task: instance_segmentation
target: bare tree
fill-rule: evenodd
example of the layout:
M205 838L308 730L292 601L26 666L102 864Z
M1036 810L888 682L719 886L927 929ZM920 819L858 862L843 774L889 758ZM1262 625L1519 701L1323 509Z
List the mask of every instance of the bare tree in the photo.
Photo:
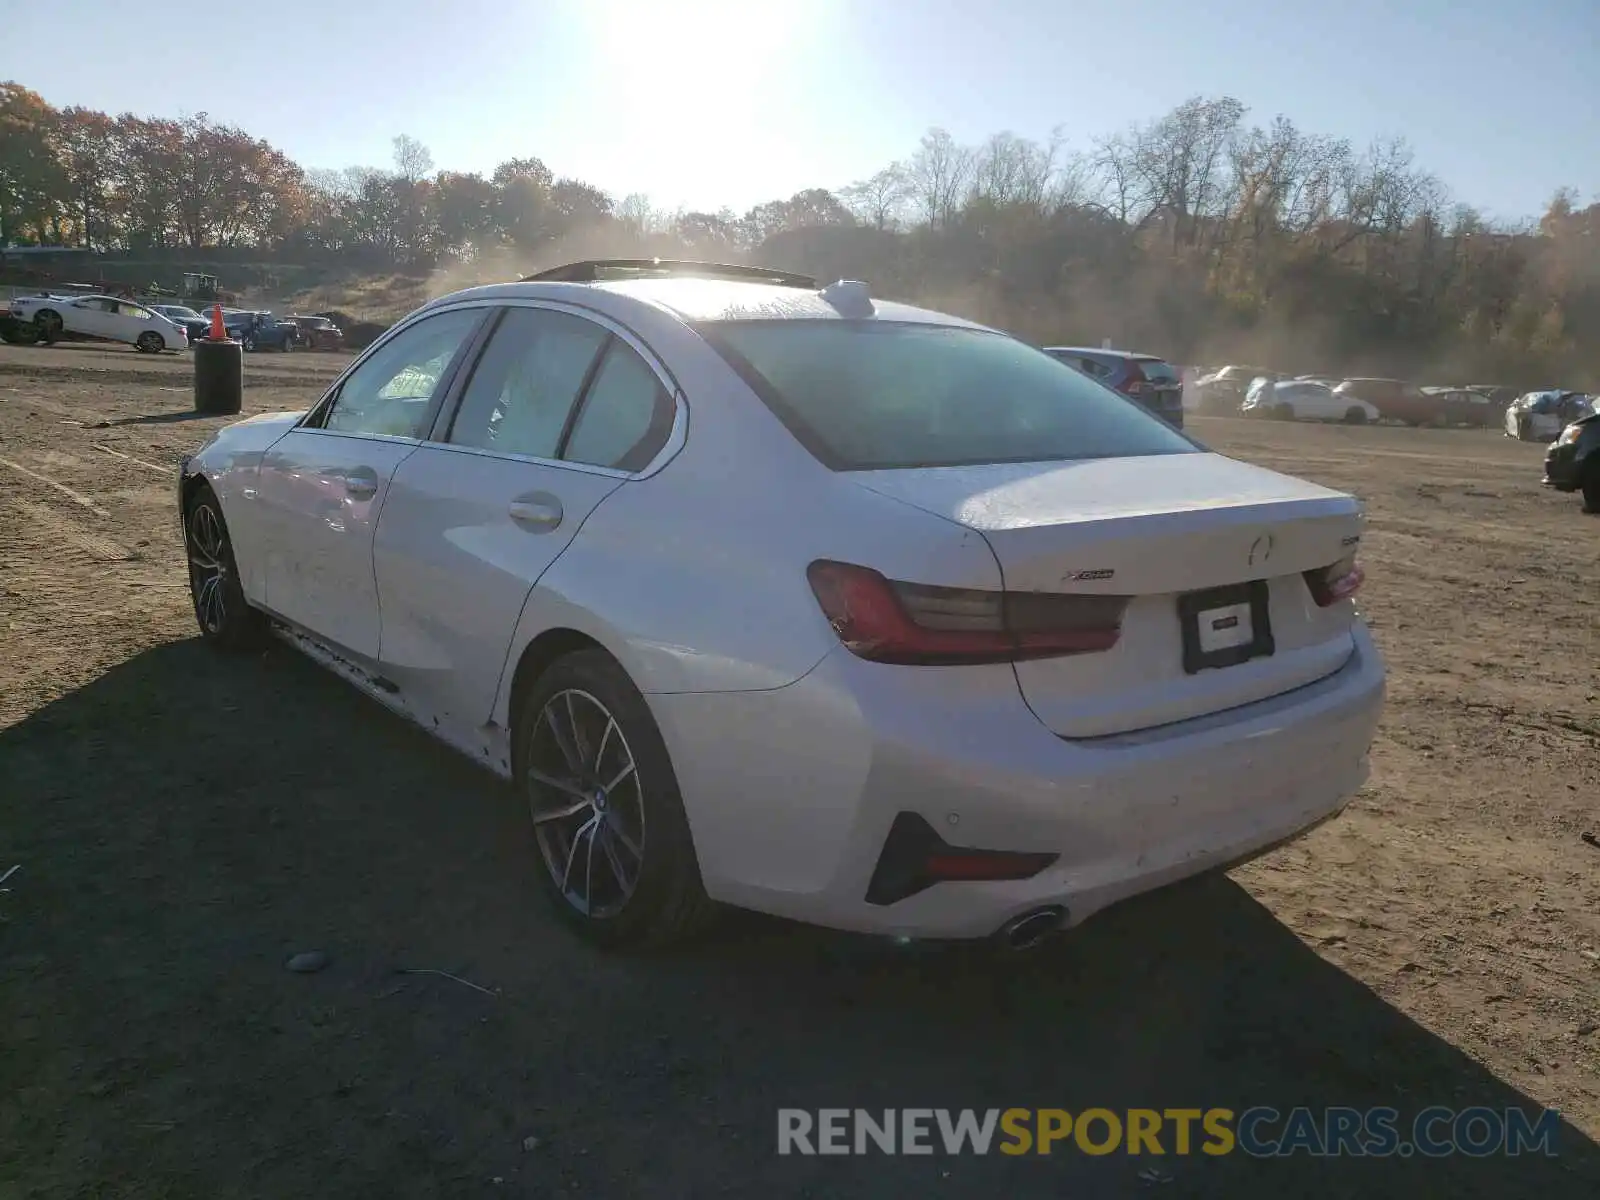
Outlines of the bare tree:
M1119 134L1095 139L1087 163L1093 176L1092 203L1136 232L1144 227L1156 214L1159 198L1152 189L1139 160L1139 144L1133 135Z
M1221 216L1228 177L1227 158L1246 110L1241 102L1231 97L1208 99L1194 96L1166 116L1139 131L1133 149L1133 168L1148 204L1170 222L1173 247L1196 244L1209 219Z
M1336 253L1368 235L1396 231L1412 212L1419 180L1414 168L1414 154L1404 139L1388 138L1374 141L1362 156L1352 158L1343 165L1336 187L1331 223L1335 231L1327 252Z
M970 149L959 145L947 131L941 128L932 128L924 135L907 168L912 193L925 221L934 228L946 226L965 195L973 173L974 155Z
M431 152L418 140L402 133L393 139L394 160L397 173L403 181L415 185L428 177L433 170L434 162Z
M839 197L862 224L881 230L891 229L897 225L900 213L910 194L910 183L905 165L894 163L866 179L856 182L841 190Z
M1254 262L1276 262L1282 250L1291 248L1330 220L1338 184L1350 161L1350 148L1344 141L1302 134L1289 119L1279 116L1268 129L1256 128L1236 137L1231 157L1230 218L1224 240L1244 246Z
M637 238L643 238L660 231L671 218L660 213L652 204L648 196L643 193L629 193L615 206L614 215L627 231Z

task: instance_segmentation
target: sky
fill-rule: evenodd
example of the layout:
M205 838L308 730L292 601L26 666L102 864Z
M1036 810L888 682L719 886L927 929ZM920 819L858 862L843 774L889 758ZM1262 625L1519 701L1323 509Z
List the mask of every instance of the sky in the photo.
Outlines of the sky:
M392 165L392 139L403 132L424 142L441 169L489 171L503 159L529 156L617 195L643 191L660 207L738 210L812 186L841 187L909 154L931 125L973 144L1002 129L1044 141L1059 127L1071 148L1166 112L1192 95L1235 95L1262 125L1283 113L1304 130L1365 142L1399 133L1457 198L1504 220L1537 216L1558 186L1575 186L1584 202L1600 197L1600 0L936 0L337 0L305 6L219 7L215 24L202 15L209 3L150 9L131 24L128 0L57 0L14 6L0 42L0 76L32 88L53 104L170 117L202 112L270 141L307 168Z

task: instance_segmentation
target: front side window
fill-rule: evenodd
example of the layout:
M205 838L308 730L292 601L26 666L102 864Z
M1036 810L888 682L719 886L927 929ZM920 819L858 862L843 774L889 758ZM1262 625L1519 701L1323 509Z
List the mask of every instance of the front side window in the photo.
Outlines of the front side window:
M1143 407L1014 338L983 330L925 324L821 319L813 320L708 322L697 328L806 447L822 462L837 471L1056 461L1196 452L1197 445Z
M483 315L483 309L466 309L442 313L422 319L381 346L345 379L321 425L331 431L403 437L419 437L436 391L454 359L471 336Z

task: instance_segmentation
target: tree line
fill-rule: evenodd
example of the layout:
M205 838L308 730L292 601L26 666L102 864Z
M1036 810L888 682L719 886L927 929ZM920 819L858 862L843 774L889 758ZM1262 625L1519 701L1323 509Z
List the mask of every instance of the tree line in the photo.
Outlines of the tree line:
M346 261L356 267L470 275L476 263L538 265L597 252L756 260L829 277L867 277L877 291L942 306L1045 342L1116 342L1190 362L1229 359L1308 371L1392 373L1519 386L1600 386L1600 206L1562 189L1537 221L1499 225L1453 196L1398 137L1360 144L1303 130L1283 115L1259 124L1234 97L1192 98L1161 117L1071 146L1060 132L1043 143L1003 131L974 146L932 128L903 160L842 188L812 188L738 212L661 211L643 193L616 198L586 181L560 176L537 157L512 157L487 174L437 169L428 148L406 135L395 138L391 166L306 171L269 143L202 115L176 119L54 107L18 83L0 83L0 243L87 246L134 253L159 249L254 248L281 261Z

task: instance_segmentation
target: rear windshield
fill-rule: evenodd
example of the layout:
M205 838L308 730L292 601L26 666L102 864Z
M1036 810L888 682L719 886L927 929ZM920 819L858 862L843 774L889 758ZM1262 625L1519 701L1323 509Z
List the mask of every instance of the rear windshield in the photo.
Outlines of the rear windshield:
M1194 452L1198 446L1140 406L1026 344L998 333L925 324L831 320L713 322L699 325L700 332L746 380L790 430L822 462L834 470L864 470L1106 458Z
M1181 383L1181 376L1176 368L1163 360L1151 358L1142 358L1134 360L1146 378L1150 382L1158 384L1175 383Z

